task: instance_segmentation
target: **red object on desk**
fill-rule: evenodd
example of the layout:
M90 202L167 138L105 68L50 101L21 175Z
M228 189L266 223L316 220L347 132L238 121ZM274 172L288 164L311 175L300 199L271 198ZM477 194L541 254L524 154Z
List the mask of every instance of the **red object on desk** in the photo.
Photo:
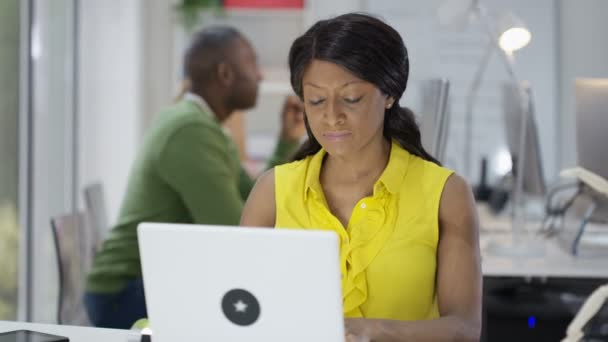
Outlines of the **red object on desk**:
M224 0L224 7L228 9L240 8L257 9L299 9L303 8L304 0Z

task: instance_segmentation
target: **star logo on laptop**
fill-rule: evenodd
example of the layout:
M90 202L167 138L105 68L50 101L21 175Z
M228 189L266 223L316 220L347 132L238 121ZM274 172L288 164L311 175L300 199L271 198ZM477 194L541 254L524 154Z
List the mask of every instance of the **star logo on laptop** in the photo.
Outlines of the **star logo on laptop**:
M246 303L241 300L239 300L239 301L233 304L236 312L246 313L248 305Z
M261 312L260 304L257 298L250 292L241 288L232 289L225 293L221 301L221 308L226 318L231 322L237 325L244 326L248 326L254 324L260 316Z

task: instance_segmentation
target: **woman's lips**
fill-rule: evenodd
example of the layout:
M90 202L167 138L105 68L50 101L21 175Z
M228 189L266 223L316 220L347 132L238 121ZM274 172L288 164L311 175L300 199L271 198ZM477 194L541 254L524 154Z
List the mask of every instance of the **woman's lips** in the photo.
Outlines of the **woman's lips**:
M339 141L344 139L350 136L352 132L346 131L333 131L331 132L327 132L323 133L323 135L327 140L334 141Z

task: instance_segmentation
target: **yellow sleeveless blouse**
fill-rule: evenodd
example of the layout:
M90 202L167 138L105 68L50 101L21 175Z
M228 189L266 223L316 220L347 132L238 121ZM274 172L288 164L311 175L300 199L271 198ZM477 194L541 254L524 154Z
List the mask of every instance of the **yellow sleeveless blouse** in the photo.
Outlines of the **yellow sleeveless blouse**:
M452 172L409 153L393 140L388 165L374 186L373 195L360 200L353 210L347 227L343 227L342 223L329 211L319 179L320 172L325 153L323 149L317 153L302 160L275 167L276 228L319 229L336 231L340 238L343 305L345 317L358 317L403 320L416 320L439 318L435 288L437 247L438 243L438 213L441 194L445 183Z

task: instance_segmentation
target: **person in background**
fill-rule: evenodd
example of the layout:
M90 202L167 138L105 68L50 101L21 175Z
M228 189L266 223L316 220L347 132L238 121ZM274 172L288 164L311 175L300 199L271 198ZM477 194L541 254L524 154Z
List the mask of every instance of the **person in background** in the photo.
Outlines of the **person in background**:
M482 282L478 236L478 223L473 196L465 180L439 164L422 146L420 132L412 112L398 104L406 88L409 71L408 53L401 37L393 28L376 18L361 14L345 14L332 19L319 21L293 43L289 56L292 87L304 102L308 138L295 157L296 161L270 169L259 178L245 206L240 225L261 227L323 229L336 232L340 239L340 257L346 338L350 341L472 341L480 339Z
M184 71L190 89L178 102L160 112L144 140L131 172L117 223L96 255L86 282L85 305L91 321L95 326L111 328L129 328L138 319L147 317L136 229L140 222L157 222L232 225L238 225L244 202L254 184L241 165L236 146L220 125L235 111L249 109L255 106L261 76L253 48L240 32L231 27L213 26L195 34L184 58ZM282 113L282 130L269 167L285 161L295 150L305 132L301 102L295 96L287 98Z

